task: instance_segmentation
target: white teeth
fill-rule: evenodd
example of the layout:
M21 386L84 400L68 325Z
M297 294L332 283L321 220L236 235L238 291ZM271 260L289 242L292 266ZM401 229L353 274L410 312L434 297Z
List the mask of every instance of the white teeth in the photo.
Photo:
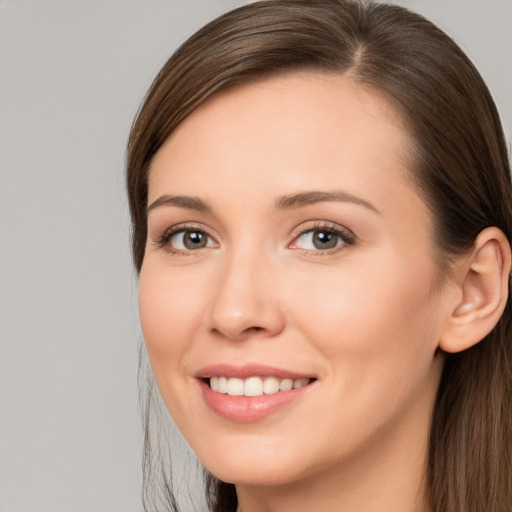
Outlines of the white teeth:
M236 378L229 378L227 381L227 394L231 396L240 396L244 395L244 382L242 379Z
M212 377L209 380L211 390L232 396L261 396L264 394L273 394L282 391L287 391L303 387L310 383L311 379L306 378L300 379L279 379L275 377L264 377L254 376L246 379L234 378L228 378L224 376Z
M274 377L268 377L264 379L263 384L263 392L266 394L271 394L275 393L279 391L279 384L280 384L278 379Z
M293 387L293 380L291 379L284 379L280 382L279 389L282 391L288 391L292 389Z
M261 396L263 393L263 382L261 378L257 377L252 377L245 380L244 391L244 396Z
M300 388L308 384L309 383L309 379L295 379L293 383L293 388L296 389Z
M225 377L219 377L218 380L218 386L217 391L221 392L226 394L228 389L227 387L227 383L228 379Z

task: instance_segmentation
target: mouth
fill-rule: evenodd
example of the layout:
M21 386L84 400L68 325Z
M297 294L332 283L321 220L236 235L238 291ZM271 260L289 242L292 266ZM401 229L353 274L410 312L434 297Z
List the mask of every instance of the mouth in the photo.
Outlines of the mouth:
M265 395L272 395L277 393L290 391L294 389L299 389L308 385L317 379L311 378L282 378L271 376L251 376L247 378L243 378L222 376L211 376L213 377L202 379L210 388L213 391L231 396L236 396L257 397Z
M264 365L249 364L242 367L222 364L205 367L195 375L205 403L215 413L228 420L243 423L253 422L262 420L295 403L300 403L304 397L312 392L318 381L317 377Z

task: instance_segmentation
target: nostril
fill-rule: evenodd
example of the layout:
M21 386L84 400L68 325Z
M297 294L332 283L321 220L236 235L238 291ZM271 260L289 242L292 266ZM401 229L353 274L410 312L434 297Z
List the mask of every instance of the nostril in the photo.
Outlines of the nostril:
M256 301L248 299L244 297L221 297L212 302L209 319L209 331L218 335L234 340L240 340L252 337L263 337L277 335L284 327L284 319L279 307L271 301Z

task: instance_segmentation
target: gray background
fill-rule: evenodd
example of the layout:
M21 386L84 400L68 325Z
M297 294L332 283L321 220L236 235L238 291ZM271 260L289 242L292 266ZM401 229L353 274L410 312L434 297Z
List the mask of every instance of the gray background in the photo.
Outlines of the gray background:
M151 80L176 45L214 15L246 2L239 0L0 0L0 512L140 512L140 433L136 379L139 332L136 301L136 280L132 273L128 247L128 220L123 181L124 148L132 118ZM510 141L512 122L512 0L406 0L399 2L429 16L458 41L480 69L496 99Z

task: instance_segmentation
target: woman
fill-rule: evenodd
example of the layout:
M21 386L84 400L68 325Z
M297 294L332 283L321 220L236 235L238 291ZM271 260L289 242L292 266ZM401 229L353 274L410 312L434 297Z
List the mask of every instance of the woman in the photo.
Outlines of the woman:
M210 474L206 489L212 511L287 511L294 510L511 512L510 304L507 299L511 257L511 193L508 156L499 118L489 93L477 71L453 41L423 18L400 7L338 0L277 0L251 4L220 17L195 34L171 57L154 82L134 124L129 143L127 179L133 226L133 256L140 275L139 292L141 323L154 376L164 402L176 424ZM170 510L177 508L169 486L165 485Z

